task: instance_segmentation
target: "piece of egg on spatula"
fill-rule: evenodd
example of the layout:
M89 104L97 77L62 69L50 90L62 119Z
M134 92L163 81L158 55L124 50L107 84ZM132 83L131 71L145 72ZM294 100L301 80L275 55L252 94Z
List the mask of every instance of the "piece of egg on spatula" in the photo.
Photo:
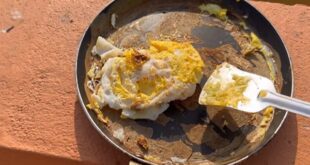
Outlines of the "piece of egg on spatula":
M238 110L246 112L253 113L261 111L270 106L289 111L295 113L310 117L310 104L306 102L291 98L280 94L276 92L273 82L269 79L261 76L243 71L232 65L225 62L217 67L217 68L210 76L205 84L199 97L199 104L203 105L207 105L227 107Z

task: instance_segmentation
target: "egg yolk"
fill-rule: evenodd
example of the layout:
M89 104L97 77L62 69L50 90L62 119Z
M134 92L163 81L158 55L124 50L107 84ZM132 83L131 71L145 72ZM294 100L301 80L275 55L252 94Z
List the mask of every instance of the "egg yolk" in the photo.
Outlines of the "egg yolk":
M245 102L249 100L243 95L243 94L247 87L250 80L248 77L246 77L234 75L233 78L233 82L227 83L226 86L221 86L221 82L215 83L211 83L207 84L205 88L203 90L207 92L207 97L201 101L207 105L226 106L230 106L234 108L237 108L239 102Z
M202 76L202 71L204 64L199 54L195 48L189 43L181 43L169 41L157 41L153 40L151 41L150 42L150 47L149 51L152 57L156 59L168 59L170 66L172 69L172 74L179 80L185 83L199 83L200 80Z

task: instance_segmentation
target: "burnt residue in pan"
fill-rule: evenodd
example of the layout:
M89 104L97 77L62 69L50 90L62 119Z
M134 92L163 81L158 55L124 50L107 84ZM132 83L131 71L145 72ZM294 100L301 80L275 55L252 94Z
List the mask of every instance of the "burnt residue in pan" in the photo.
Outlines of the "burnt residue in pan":
M222 163L234 159L238 159L238 156L246 155L249 150L254 149L261 141L265 131L268 127L261 128L260 125L263 117L262 113L250 114L228 109L216 107L207 107L199 105L197 102L202 85L218 64L226 61L244 70L250 71L268 77L269 71L264 57L258 54L254 54L248 57L242 56L242 49L240 46L242 35L246 34L244 30L232 22L223 22L213 17L199 13L185 12L180 12L154 13L138 19L129 24L120 27L107 37L111 41L117 46L121 48L140 47L147 47L147 43L149 39L158 39L163 40L167 39L182 42L192 42L200 53L206 65L203 81L198 87L194 95L184 101L177 101L171 102L168 110L155 121L141 120L120 119L118 112L108 108L104 109L104 114L108 117L110 121L107 128L115 138L119 139L124 146L135 155L154 162L161 163L177 160L190 163L203 161L208 163ZM281 90L281 76L278 72L276 82L277 88ZM143 144L147 146L147 150L139 145L139 138L141 140L141 135L143 135ZM279 64L277 54L274 52L276 64Z

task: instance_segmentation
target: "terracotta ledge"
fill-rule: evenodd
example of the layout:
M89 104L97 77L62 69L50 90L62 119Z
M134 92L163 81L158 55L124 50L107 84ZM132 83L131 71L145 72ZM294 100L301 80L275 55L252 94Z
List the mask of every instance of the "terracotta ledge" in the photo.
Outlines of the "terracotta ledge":
M83 113L76 98L74 75L74 68L76 48L83 31L98 12L107 1L103 0L57 1L9 1L1 0L0 5L0 30L11 28L7 34L0 31L0 110L0 164L100 164L128 164L130 158L117 150L107 142L93 129ZM295 97L310 101L310 7L307 2L299 0L290 5L278 3L262 2L251 2L264 13L275 26L283 38L292 57L295 76ZM274 139L263 149L259 153L242 163L255 165L268 164L310 164L310 158L310 120L299 116L289 115L288 119ZM281 0L271 0L277 2Z

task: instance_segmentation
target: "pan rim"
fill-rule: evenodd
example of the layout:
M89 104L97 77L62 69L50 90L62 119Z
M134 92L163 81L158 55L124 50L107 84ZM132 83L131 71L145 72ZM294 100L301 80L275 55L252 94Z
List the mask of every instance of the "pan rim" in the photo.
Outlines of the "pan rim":
M98 12L90 22L90 23L84 30L82 34L76 50L75 69L75 75L76 91L78 96L79 102L86 116L90 122L91 124L102 137L103 137L111 144L122 152L129 156L130 156L130 158L138 161L139 162L148 164L157 165L154 163L139 157L131 153L116 143L103 132L96 123L91 116L83 101L83 100L79 86L78 73L78 62L80 49L82 45L82 43L88 30L89 30L90 26L95 20L99 14L109 6L115 2L117 0L111 0L105 4ZM247 0L243 1L255 10L264 17L269 24L273 27L273 29L280 39L283 44L285 50L287 54L288 61L291 69L290 68L291 80L291 84L290 97L293 97L295 84L293 68L292 59L284 41L278 31L272 23L260 10L255 7ZM268 139L254 150L246 155L246 156L240 158L240 159L228 164L233 165L239 163L247 159L255 153L257 153L269 143L274 137L283 125L283 124L287 117L288 113L286 110L283 118L274 132Z

